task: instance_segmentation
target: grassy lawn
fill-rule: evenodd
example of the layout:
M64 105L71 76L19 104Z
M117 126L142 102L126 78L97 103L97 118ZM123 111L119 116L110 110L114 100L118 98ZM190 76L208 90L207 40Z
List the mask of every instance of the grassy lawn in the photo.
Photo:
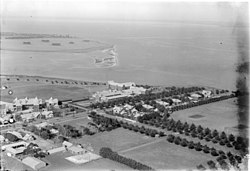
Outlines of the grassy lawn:
M1 101L12 102L16 96L18 98L32 97L30 98L36 97L44 99L42 100L48 99L51 97L61 99L59 100L68 99L76 99L83 98L90 95L90 94L86 88L82 87L77 87L73 85L55 85L47 84L44 82L34 82L22 81L18 82L16 81L12 81L6 82L8 81L3 81L2 85L6 85L13 91L13 95L9 95L8 93L8 89L1 91Z
M26 170L33 171L33 169L28 166L24 164L20 161L14 158L8 156L4 153L1 154L2 159L4 162L5 169L12 170L10 171L15 171Z
M81 118L83 119L78 119L70 121L64 122L63 121L62 125L70 125L76 127L78 130L80 127L81 126L87 126L88 122L90 122L92 121L86 118Z
M80 164L75 164L65 159L67 157L71 156L73 155L69 152L63 152L61 153L57 153L50 155L45 158L50 164L49 166L42 169L40 170L43 171L48 171L46 170L55 171L74 170L74 171L79 170L126 170L130 169L130 168L126 166L110 160L106 159L102 159L102 158L95 161L91 161L90 163Z
M99 153L100 148L105 147L109 147L113 150L116 151L123 150L140 145L146 143L150 142L155 140L157 138L153 138L142 135L122 128L118 128L109 132L98 133L94 135L90 136L83 136L82 138L78 139L71 140L77 143L86 144L90 143L91 144L93 148L95 153Z
M130 151L121 154L125 156L141 162L142 163L146 164L154 168L155 169L161 169L165 170L176 169L178 170L183 169L187 170L188 169L195 169L197 165L202 164L205 166L205 164L208 160L213 159L209 154L205 154L201 152L197 152L197 151L186 148L169 143L164 139L163 140L157 143L151 144L147 146Z
M238 134L234 130L230 129L238 125L237 117L237 113L236 98L230 99L205 105L200 106L175 112L171 115L174 120L180 120L184 122L193 123L199 125L199 124L205 127L209 127L211 129L216 129L220 131L229 131L227 132L233 131L232 133ZM200 117L195 117L198 116Z

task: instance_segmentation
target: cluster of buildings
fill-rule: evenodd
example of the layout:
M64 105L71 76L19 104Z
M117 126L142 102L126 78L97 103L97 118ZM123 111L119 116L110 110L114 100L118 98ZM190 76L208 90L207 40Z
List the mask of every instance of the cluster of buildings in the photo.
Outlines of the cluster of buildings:
M96 102L103 102L110 101L123 98L146 93L147 89L146 89L142 87L138 87L132 82L121 83L117 83L113 81L108 81L108 90L103 91L95 93L93 96Z
M50 99L43 101L43 100L36 97L34 98L29 98L25 97L27 98L21 99L15 98L12 103L4 102L0 101L0 121L2 124L9 123L10 119L13 119L13 116L18 115L22 116L21 117L22 121L26 121L29 122L29 121L39 117L44 118L49 118L53 117L53 112L49 110L53 107L58 109L58 99L54 99L51 97Z

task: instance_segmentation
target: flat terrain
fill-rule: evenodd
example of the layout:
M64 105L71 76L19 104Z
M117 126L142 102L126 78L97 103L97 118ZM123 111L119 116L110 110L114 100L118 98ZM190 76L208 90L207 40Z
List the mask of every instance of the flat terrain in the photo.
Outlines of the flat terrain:
M205 154L201 152L198 152L194 150L191 150L186 147L185 148L168 142L164 139L162 139L162 141L145 146L141 148L138 148L134 150L123 153L121 154L123 155L133 159L139 161L152 167L155 169L162 169L166 170L175 169L179 170L182 169L195 169L197 165L202 164L205 166L206 161L212 159L213 159L209 154Z
M237 119L237 110L238 108L236 104L236 98L231 98L233 99L230 99L218 102L191 108L175 112L170 116L175 120L180 120L184 122L192 123L213 129L216 129L220 131L224 131L229 133L233 132L231 133L237 134L237 130L233 129L232 128L238 125ZM200 117L195 117L198 116Z
M45 158L50 164L48 167L41 169L41 171L48 171L46 170L55 171L74 170L74 171L79 170L126 170L130 169L130 168L126 166L110 160L106 159L102 159L102 158L95 161L91 161L90 163L80 164L75 164L65 159L67 157L72 156L72 154L68 152L65 152L61 153L57 153L50 155Z
M88 97L92 95L90 94L94 92L97 90L102 89L106 86L96 85L98 86L92 85L87 85L89 86L82 85L80 84L84 82L78 81L77 84L73 83L67 80L67 81L71 84L65 84L64 81L66 81L66 80L58 79L45 78L35 77L26 77L24 78L12 78L8 81L7 82L6 78L1 78L1 86L7 86L7 89L5 89L1 90L1 101L12 102L16 97L19 98L23 98L28 97L32 98L36 97L44 99L43 100L51 98L49 97L58 98L59 100L70 99L78 99ZM12 95L9 95L8 92L10 90L14 91ZM54 84L51 83L52 79ZM58 83L54 82L57 81Z
M71 140L77 142L77 143L86 144L91 143L95 153L99 153L100 148L105 147L109 147L113 150L116 151L125 150L136 146L155 141L156 139L157 138L153 138L136 133L122 128L118 128L109 132L98 133L94 135L90 136L84 136L82 137L83 138Z

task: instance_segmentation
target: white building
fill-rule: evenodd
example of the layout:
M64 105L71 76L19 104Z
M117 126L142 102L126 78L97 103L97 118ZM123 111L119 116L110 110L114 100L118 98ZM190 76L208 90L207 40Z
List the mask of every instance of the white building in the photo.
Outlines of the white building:
M149 110L154 109L154 107L146 104L141 105L146 109Z
M23 99L19 99L15 98L13 102L14 109L16 109L18 111L22 111L23 107L28 108L30 109L31 107L34 111L38 111L39 109L39 105L43 104L42 103L42 99L38 99L37 97L33 98L27 98L27 97Z
M174 104L180 104L182 101L179 99L177 99L173 98L172 100Z
M169 106L169 103L159 100L155 100L156 103L163 106Z
M108 85L109 89L116 90L121 90L128 89L132 86L135 86L135 83L133 82L119 83L117 83L113 81L108 81Z
M14 108L12 103L11 103L0 101L0 117L5 116L8 110L13 111L14 111Z
M191 97L196 100L202 97L202 96L196 93L192 93L194 94L191 94Z
M23 159L22 162L30 167L35 170L37 170L41 168L46 166L46 163L34 157L27 157Z
M202 92L201 93L205 96L203 97L210 98L211 97L212 91L206 90L202 90Z
M58 105L58 99L55 98L54 100L51 96L51 98L47 100L45 100L46 105L49 106L54 106Z

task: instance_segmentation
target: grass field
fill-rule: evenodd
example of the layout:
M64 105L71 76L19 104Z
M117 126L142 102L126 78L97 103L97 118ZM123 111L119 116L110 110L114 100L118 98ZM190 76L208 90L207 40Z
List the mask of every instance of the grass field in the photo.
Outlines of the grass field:
M29 81L24 80L16 81L9 81L3 80L0 84L8 87L8 89L2 90L1 91L1 101L12 102L16 97L18 98L22 98L29 97L33 98L36 97L44 99L42 100L48 99L51 97L61 99L59 100L68 99L77 99L86 97L90 95L89 91L83 86L81 87L73 85L65 85L67 84L61 85L53 85L41 80L41 82ZM9 90L13 90L13 94L9 96L8 92Z
M82 138L78 139L73 139L74 142L84 144L90 143L91 144L93 148L95 153L99 153L100 148L105 147L109 147L113 150L116 151L123 150L140 145L146 143L151 142L156 140L156 138L153 138L142 135L122 128L118 128L109 132L98 133L94 135L90 136L83 136Z
M72 156L72 154L68 152L64 152L62 153L57 153L50 155L45 158L50 164L48 167L41 169L41 171L48 171L46 170L55 171L61 171L72 170L76 171L81 170L129 170L130 168L126 166L110 160L106 159L99 159L95 161L91 161L90 163L80 164L75 164L65 159L67 157Z
M176 170L184 169L186 170L191 169L195 169L196 165L203 164L205 167L205 164L208 160L213 159L209 154L205 154L201 152L197 152L197 151L175 145L175 144L168 143L164 138L162 141L140 148L130 151L121 154L125 156L141 162L150 166L155 169L164 170L172 170L172 169Z
M208 104L179 111L173 113L171 116L174 120L180 120L184 122L192 123L206 127L208 127L211 129L216 129L220 131L226 131L224 132L234 131L229 128L232 128L238 125L237 116L237 112L236 99L235 98L217 102ZM202 117L192 117L194 116L204 116ZM231 133L238 134L235 131Z

